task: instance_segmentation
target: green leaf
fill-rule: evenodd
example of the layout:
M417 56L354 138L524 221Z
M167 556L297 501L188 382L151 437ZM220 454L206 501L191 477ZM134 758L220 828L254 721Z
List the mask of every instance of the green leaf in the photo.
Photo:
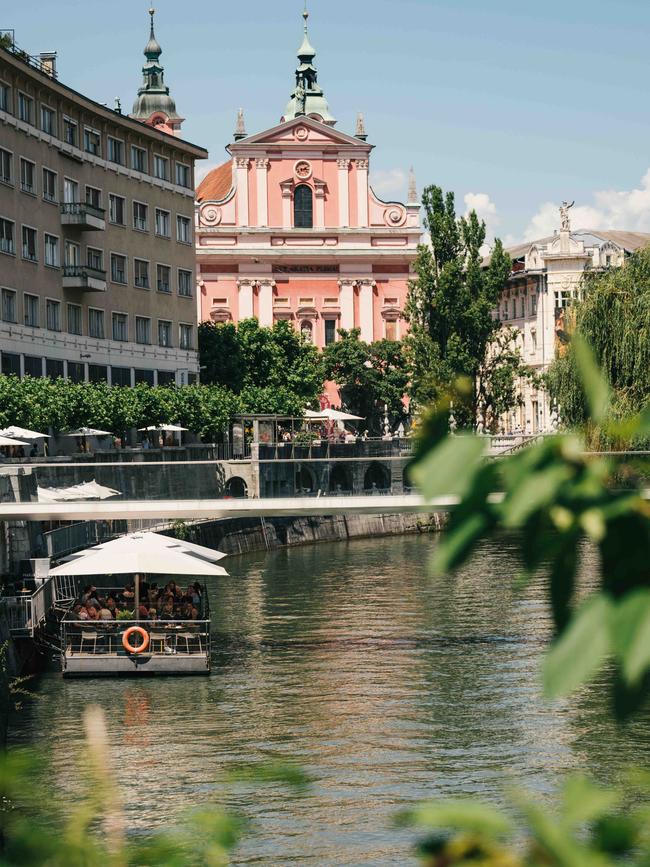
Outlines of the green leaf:
M560 637L558 637L546 657L543 672L545 694L549 697L557 697L565 695L592 677L597 671L610 650L610 621L612 609L612 604L608 596L599 593L593 596L584 603Z
M426 499L431 500L440 496L457 496L462 497L469 488L473 478L480 465L479 461L484 450L485 445L483 440L475 436L461 435L447 438L436 448L411 467L410 474Z
M455 527L448 529L445 535L436 548L431 559L431 571L436 575L442 575L452 570L461 564L470 553L475 543L483 534L489 525L487 515L475 513L470 515Z
M586 777L582 775L570 776L564 785L562 819L567 828L588 823L600 818L617 806L621 799L620 793L614 790L608 790L598 787Z
M573 473L572 469L565 465L555 464L539 472L526 475L521 482L512 491L502 504L503 521L505 526L512 528L519 527L533 514L554 502L560 489L571 477Z
M576 333L572 339L576 361L593 421L597 423L603 420L610 403L610 389L607 381L599 367L592 349L580 334Z
M627 594L616 606L612 622L613 640L616 652L620 659L624 678L629 685L636 685L650 665L650 589L641 589Z
M431 829L452 829L495 836L505 835L513 829L510 819L490 805L478 801L462 800L445 800L437 802L425 803L413 809L403 811L396 816L396 824L401 827L417 827Z

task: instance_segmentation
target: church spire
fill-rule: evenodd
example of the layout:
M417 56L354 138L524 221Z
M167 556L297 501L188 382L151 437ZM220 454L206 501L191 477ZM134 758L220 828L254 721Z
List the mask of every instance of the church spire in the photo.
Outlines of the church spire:
M304 22L303 26L304 34L302 43L298 51L298 66L296 70L296 86L282 120L287 121L299 116L310 116L324 123L333 126L337 120L332 116L322 89L318 86L318 75L314 63L316 52L310 41L308 29L309 14L306 1L302 15Z
M149 39L144 49L145 62L142 68L143 80L133 107L131 117L135 118L171 134L178 134L184 119L177 114L175 103L164 81L164 68L160 61L162 49L155 35L154 20L155 10L152 6L149 10L150 22L150 32Z

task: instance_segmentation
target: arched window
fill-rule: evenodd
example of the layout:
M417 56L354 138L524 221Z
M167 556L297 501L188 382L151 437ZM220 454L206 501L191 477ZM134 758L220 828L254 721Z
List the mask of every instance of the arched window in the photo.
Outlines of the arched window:
M294 193L294 228L313 228L313 198L311 188L304 184L296 186Z

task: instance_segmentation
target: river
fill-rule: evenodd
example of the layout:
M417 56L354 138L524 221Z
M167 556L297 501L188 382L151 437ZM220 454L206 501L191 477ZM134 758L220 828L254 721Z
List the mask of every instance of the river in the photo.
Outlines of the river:
M484 544L469 566L454 578L430 579L426 566L435 538L426 536L354 541L286 550L225 560L230 575L213 583L211 592L215 635L214 666L210 677L182 679L63 681L58 673L45 674L38 687L42 697L16 720L12 742L37 744L51 755L53 773L46 790L72 800L80 791L79 765L84 755L82 712L88 703L99 703L107 714L115 772L124 787L128 823L139 832L182 820L183 811L216 797L249 816L253 827L233 859L236 865L412 865L413 835L390 827L395 811L428 798L474 794L501 802L503 790L515 781L545 800L564 772L580 769L605 782L617 781L625 767L648 757L650 722L646 717L620 731L611 720L601 691L588 687L570 701L549 703L539 693L539 662L551 630L541 580L517 595L511 588L519 567L507 537ZM223 783L224 774L238 763L281 758L297 760L314 779L306 795L291 794L278 784ZM587 551L584 582L594 573L595 559Z

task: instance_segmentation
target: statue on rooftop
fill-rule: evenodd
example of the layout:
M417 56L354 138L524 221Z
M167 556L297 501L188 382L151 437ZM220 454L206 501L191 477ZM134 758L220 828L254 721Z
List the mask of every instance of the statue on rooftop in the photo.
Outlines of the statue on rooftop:
M569 214L569 210L575 205L575 200L570 203L564 200L560 208L561 226L561 231L570 231L571 228Z

